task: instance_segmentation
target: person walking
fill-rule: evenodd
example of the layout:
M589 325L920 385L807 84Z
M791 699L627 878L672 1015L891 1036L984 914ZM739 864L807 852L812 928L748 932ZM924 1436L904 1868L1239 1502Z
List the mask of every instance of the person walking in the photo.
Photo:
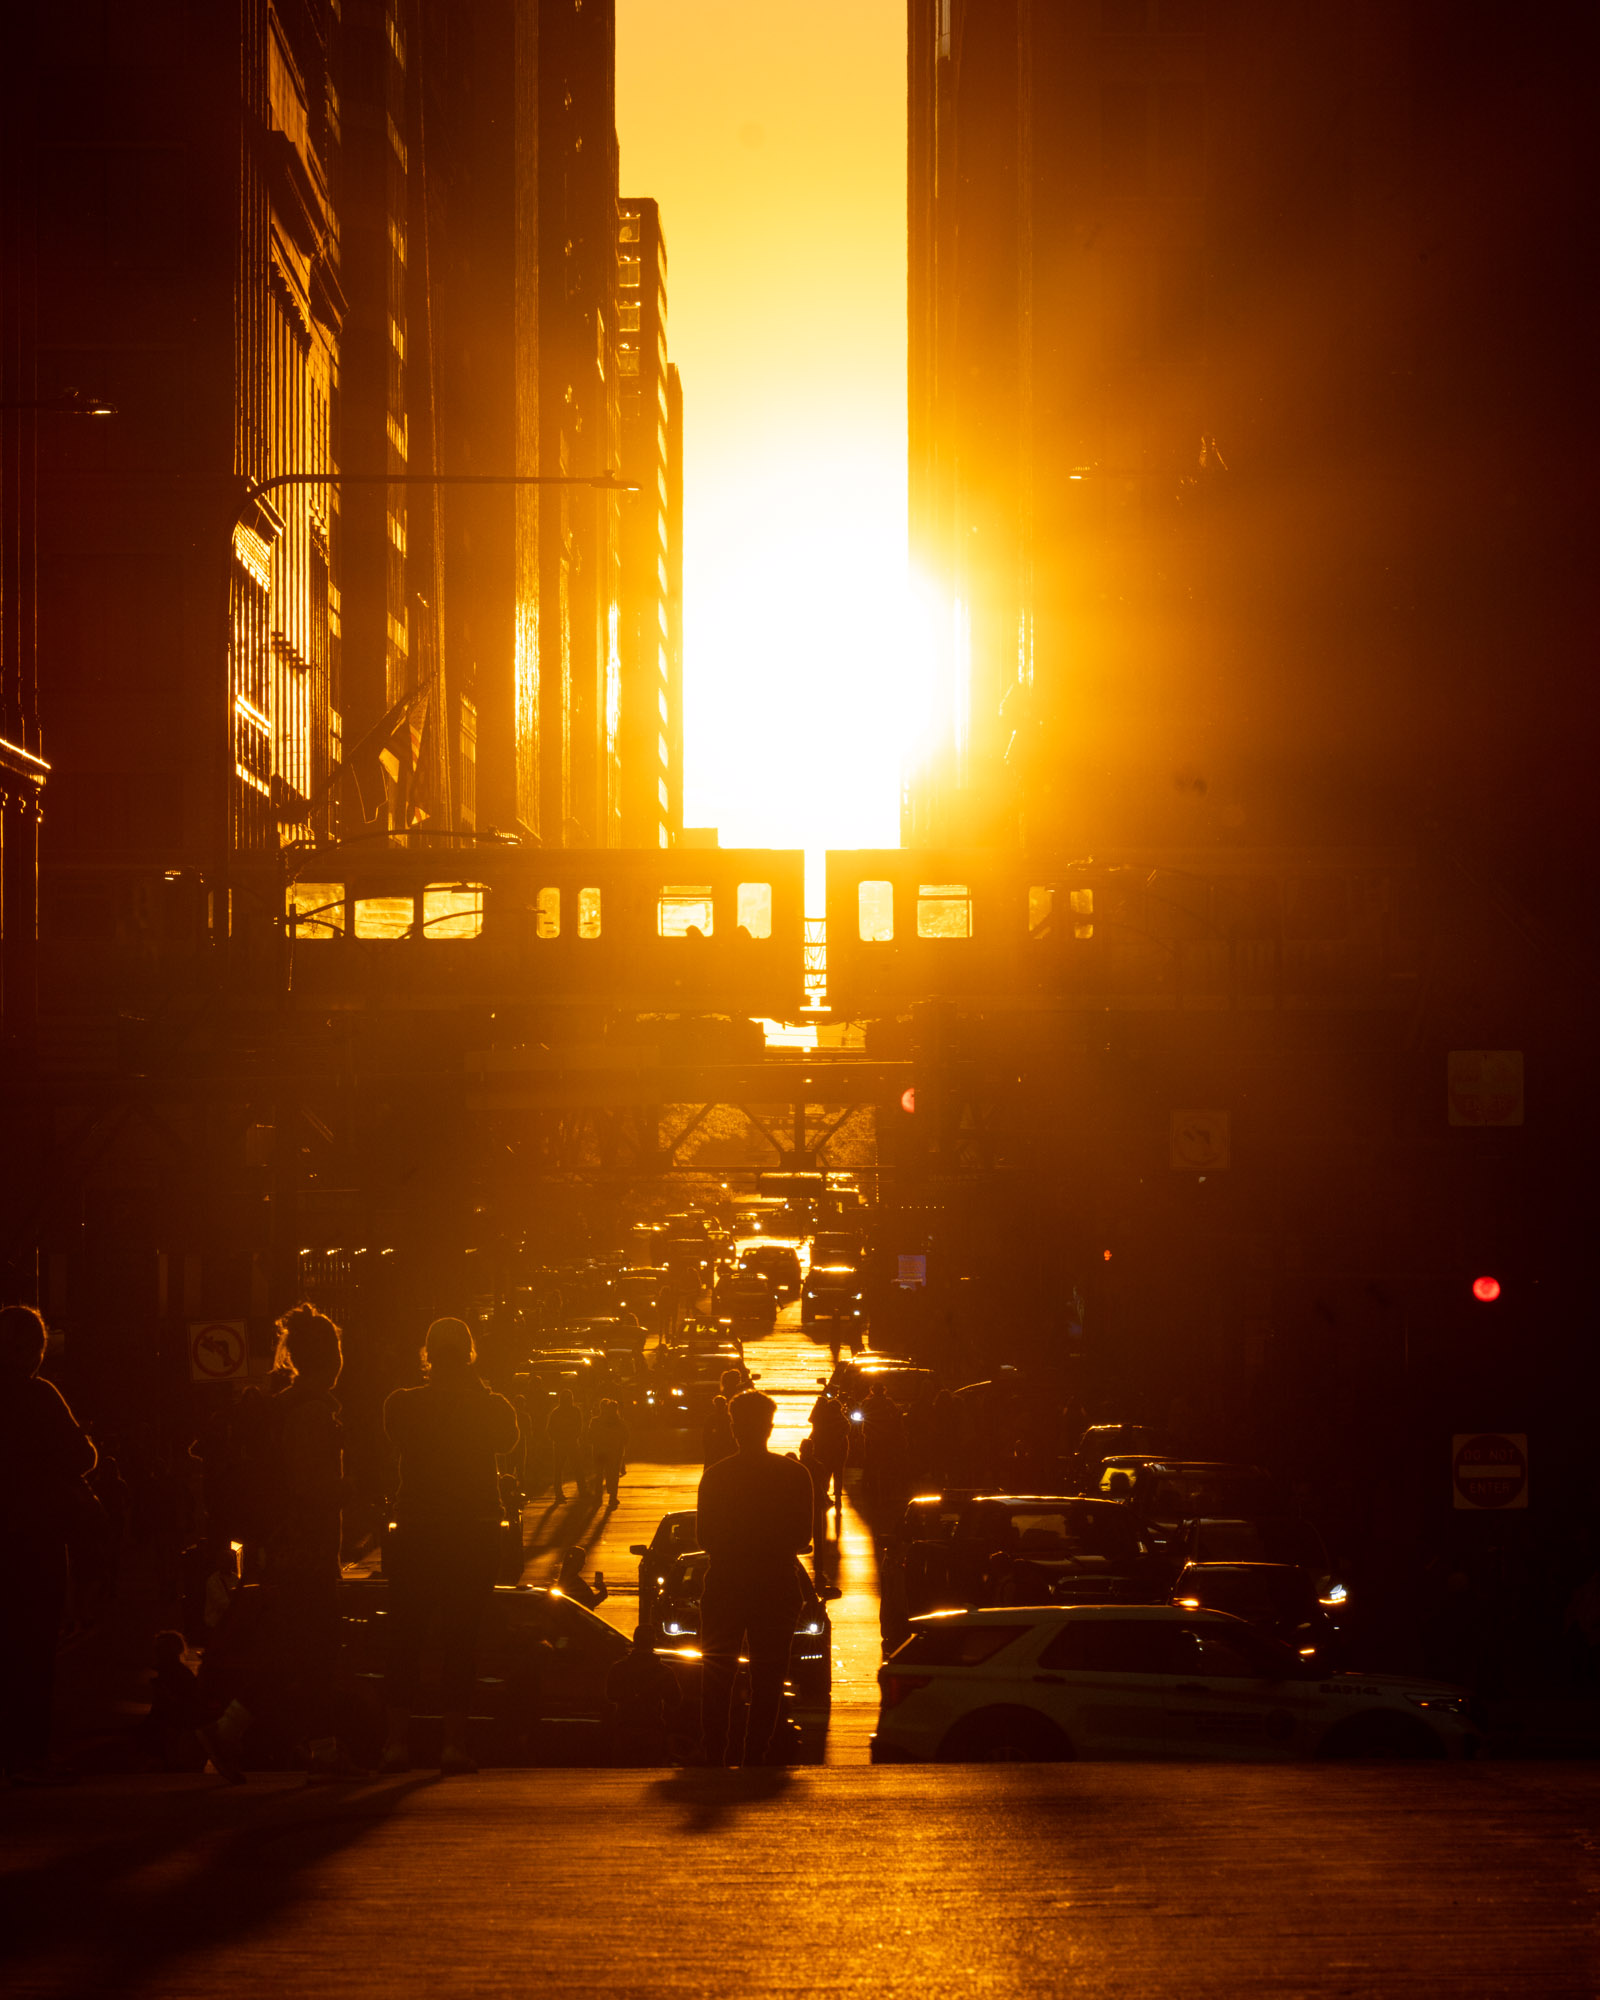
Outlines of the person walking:
M697 1535L710 1559L701 1604L703 1762L761 1764L771 1758L792 1638L801 1603L796 1558L812 1546L813 1482L803 1465L768 1449L777 1406L769 1395L748 1390L733 1399L728 1411L736 1446L735 1454L705 1468L697 1495ZM747 1647L751 1693L743 1751L729 1742L731 1698L742 1644Z
M584 1492L581 1449L583 1433L583 1419L570 1387L563 1387L559 1392L555 1407L549 1413L545 1426L551 1459L551 1485L553 1497L559 1502L566 1502L565 1484L568 1477L574 1480L576 1498L581 1500Z
M588 1426L588 1443L598 1482L604 1485L611 1506L618 1503L620 1478L624 1468L629 1434L615 1398L601 1398Z
M38 1378L48 1335L42 1315L28 1305L0 1308L0 1606L4 1607L6 1637L0 1644L0 1766L14 1784L35 1785L72 1782L72 1772L50 1760L50 1732L57 1640L68 1588L68 1541L75 1519L90 1502L85 1480L96 1464L96 1451L53 1383Z
M421 1354L426 1378L422 1386L395 1390L384 1403L384 1430L399 1454L399 1478L384 1568L390 1587L387 1737L379 1768L389 1773L410 1768L409 1726L418 1689L421 1653L431 1631L439 1654L443 1716L442 1773L475 1771L468 1743L468 1717L480 1618L491 1597L499 1556L501 1513L497 1457L515 1449L519 1434L512 1404L486 1387L475 1372L476 1352L469 1327L459 1319L443 1317L430 1325Z
M849 1420L842 1403L825 1388L814 1404L809 1418L816 1478L820 1488L817 1498L820 1512L827 1513L830 1484L833 1490L833 1506L841 1515L845 1468L849 1451Z
M729 1415L730 1402L727 1393L719 1393L712 1399L703 1431L703 1465L707 1467L733 1455L736 1449L736 1442Z

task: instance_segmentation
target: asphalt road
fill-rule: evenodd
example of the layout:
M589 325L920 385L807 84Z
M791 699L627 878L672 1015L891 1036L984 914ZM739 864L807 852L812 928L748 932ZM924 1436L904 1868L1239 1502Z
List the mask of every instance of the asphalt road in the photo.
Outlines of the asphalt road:
M1600 1991L1600 1767L1572 1766L1082 1766L712 1772L500 1771L445 1782L430 1774L330 1791L275 1777L233 1792L193 1778L129 1778L52 1794L0 1793L0 1988L9 1996L158 1996L160 2000L253 2000L253 1996L589 1996L901 1995L923 2000L1082 1995L1198 2000L1224 1996L1585 1996Z
M630 1545L647 1543L665 1512L694 1506L701 1469L699 1434L639 1430L614 1510L592 1503L553 1509L540 1499L524 1510L525 1579L552 1582L565 1547L583 1547L586 1575L600 1569L614 1594L601 1605L601 1615L629 1634L635 1624L637 1562ZM833 1700L828 1714L806 1717L808 1736L825 1734L825 1762L864 1763L877 1712L877 1671L881 1658L876 1565L870 1533L848 1500L837 1540L826 1545L812 1557L844 1593L830 1608L833 1624ZM819 1381L832 1366L828 1350L804 1337L797 1304L786 1308L772 1334L746 1343L746 1364L779 1405L772 1448L792 1451L806 1430Z

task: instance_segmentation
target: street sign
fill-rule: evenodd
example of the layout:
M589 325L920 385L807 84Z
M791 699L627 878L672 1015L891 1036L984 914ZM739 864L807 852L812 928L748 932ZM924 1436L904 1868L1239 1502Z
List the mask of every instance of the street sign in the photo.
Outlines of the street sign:
M189 1361L192 1380L204 1382L221 1382L245 1379L248 1350L245 1320L212 1320L189 1323Z
M1528 1507L1528 1463L1526 1434L1477 1433L1455 1435L1452 1440L1453 1504L1457 1511L1524 1509Z
M1173 1170L1206 1172L1224 1169L1230 1165L1230 1136L1228 1111L1174 1111L1171 1115L1170 1140L1170 1163Z
M921 1253L901 1254L897 1258L897 1286L924 1286L926 1282L926 1255Z
M1523 1053L1519 1050L1452 1050L1447 1057L1448 1122L1453 1126L1521 1126L1524 1121Z

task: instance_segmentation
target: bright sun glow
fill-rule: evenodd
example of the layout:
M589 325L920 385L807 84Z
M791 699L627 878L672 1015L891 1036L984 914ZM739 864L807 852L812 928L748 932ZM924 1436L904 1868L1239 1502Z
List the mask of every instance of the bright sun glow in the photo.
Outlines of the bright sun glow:
M659 200L668 254L668 349L683 373L685 420L685 822L717 826L724 846L898 845L900 778L924 726L923 650L907 581L905 313L905 12L897 0L815 0L799 33L793 10L729 0L618 0L618 119L624 191Z

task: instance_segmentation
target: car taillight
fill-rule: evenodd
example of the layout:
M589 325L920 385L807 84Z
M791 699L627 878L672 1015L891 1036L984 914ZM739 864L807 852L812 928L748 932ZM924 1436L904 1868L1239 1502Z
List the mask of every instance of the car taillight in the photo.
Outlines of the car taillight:
M881 1684L881 1707L886 1710L898 1706L907 1696L930 1685L932 1677L903 1674L890 1674L883 1677Z

